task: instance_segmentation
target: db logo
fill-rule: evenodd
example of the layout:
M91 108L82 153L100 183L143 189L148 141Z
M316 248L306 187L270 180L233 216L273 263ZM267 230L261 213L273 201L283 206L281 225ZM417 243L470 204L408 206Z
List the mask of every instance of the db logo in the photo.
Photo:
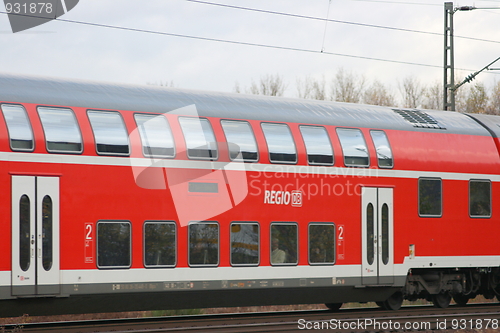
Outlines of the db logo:
M302 191L298 190L294 190L296 191L292 191L292 201L291 206L297 207L301 207L302 205Z

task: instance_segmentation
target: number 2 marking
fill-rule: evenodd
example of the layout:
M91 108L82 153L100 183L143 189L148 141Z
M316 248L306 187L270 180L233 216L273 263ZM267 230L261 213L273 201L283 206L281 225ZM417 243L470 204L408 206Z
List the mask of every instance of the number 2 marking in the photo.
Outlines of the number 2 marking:
M84 239L88 240L92 240L92 224L87 224L85 225L86 233L86 238Z

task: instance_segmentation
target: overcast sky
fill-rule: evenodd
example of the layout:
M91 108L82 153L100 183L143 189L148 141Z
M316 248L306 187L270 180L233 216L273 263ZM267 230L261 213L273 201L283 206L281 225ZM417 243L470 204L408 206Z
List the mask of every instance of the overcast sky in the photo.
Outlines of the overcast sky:
M13 35L6 13L0 14L0 72L137 84L174 82L175 87L227 92L233 91L236 81L244 88L266 74L280 74L288 84L287 96L296 96L295 79L308 76L330 80L340 68L364 76L369 81L376 79L394 88L406 76L414 76L424 83L430 84L443 81L444 2L432 0L417 1L307 0L206 0L212 4L180 0L81 0L77 6L58 20ZM455 38L455 64L457 68L478 70L500 56L500 9L478 9L470 12L458 12L454 15L455 35L494 41L490 42ZM500 7L500 0L454 3L461 6L472 5L479 7ZM479 74L478 80L490 85L496 80L500 80L500 72ZM341 21L346 23L334 22L261 12L268 11ZM371 27L366 25L372 25L434 33L428 34ZM260 10L254 11L213 5L214 3ZM266 45L271 47L253 46L221 41ZM430 67L396 63L403 62L434 66ZM457 81L471 72L461 71ZM149 32L118 29L111 27L131 28ZM175 37L167 34L174 34L198 38ZM360 57L375 58L388 61L368 60ZM220 40L210 42L197 37ZM89 23L108 26L96 26L81 23ZM495 66L500 69L500 60Z

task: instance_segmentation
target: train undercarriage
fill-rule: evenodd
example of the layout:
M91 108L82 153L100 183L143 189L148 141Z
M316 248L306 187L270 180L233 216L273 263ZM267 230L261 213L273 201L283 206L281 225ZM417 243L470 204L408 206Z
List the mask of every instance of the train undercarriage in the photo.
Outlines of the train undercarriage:
M458 306L465 306L469 300L474 298L479 295L483 295L487 299L492 299L495 297L500 300L500 268L466 268L444 269L413 269L409 272L405 286L401 291L394 294L387 300L383 302L377 302L378 305L389 310L395 310L400 309L403 299L414 301L420 299L424 299L433 303L435 307L444 308L449 306L452 299Z
M425 299L432 302L437 307L444 308L448 307L452 299L459 305L464 306L471 299L479 295L483 295L487 299L492 299L496 296L500 296L500 268L489 268L467 268L445 269L411 269L408 275L406 284L402 291L404 298L411 301L419 299Z
M488 299L492 299L496 297L500 302L500 267L488 268L466 268L444 269L411 269L408 274L405 286L401 290L396 292L385 301L376 302L377 305L387 310L397 310L401 307L404 300L415 301L420 299L424 299L433 303L435 307L441 308L445 308L449 306L452 299L458 306L465 306L469 300L481 295ZM342 303L325 304L332 310L337 310L341 307Z

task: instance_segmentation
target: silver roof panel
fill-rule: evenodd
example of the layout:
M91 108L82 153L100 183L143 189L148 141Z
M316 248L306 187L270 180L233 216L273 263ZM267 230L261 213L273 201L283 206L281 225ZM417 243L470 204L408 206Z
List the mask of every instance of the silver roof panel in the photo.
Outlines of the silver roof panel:
M32 103L42 105L62 106L160 113L168 112L194 104L200 116L256 120L278 122L284 122L384 129L392 129L427 132L456 133L479 135L489 135L488 131L470 117L456 112L423 110L440 123L445 129L415 127L394 111L394 108L345 103L229 93L220 93L200 91L193 91L152 86L139 86L120 84L98 83L93 82L17 76L2 74L0 78L0 100L5 102L24 103Z

